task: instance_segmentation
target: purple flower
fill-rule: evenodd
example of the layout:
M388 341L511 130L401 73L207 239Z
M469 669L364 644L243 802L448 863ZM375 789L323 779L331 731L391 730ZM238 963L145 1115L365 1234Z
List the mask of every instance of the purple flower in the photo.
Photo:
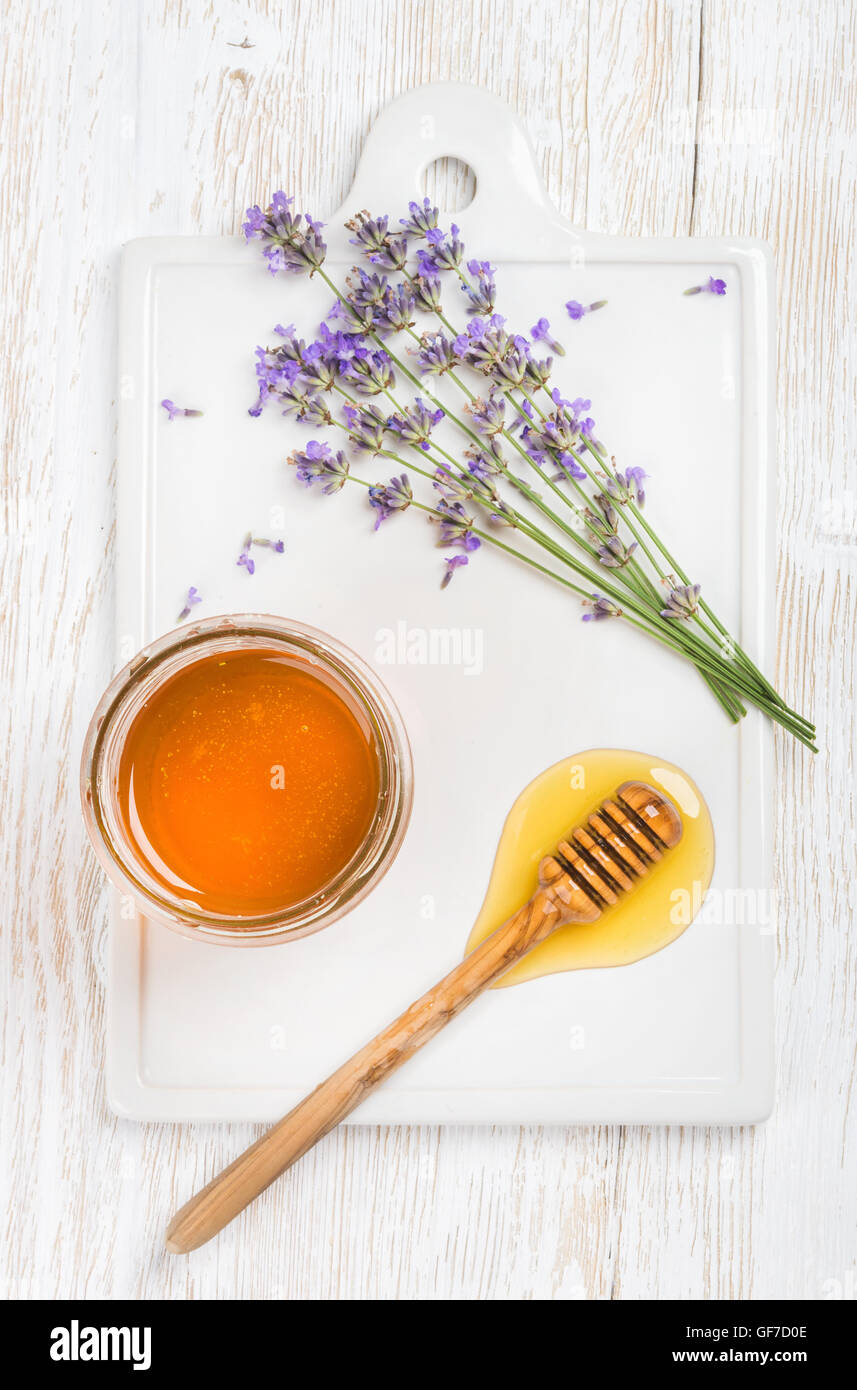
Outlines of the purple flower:
M438 208L432 206L430 199L426 196L421 204L413 200L408 203L409 217L399 221L406 234L417 237L424 237L428 231L437 228L438 214Z
M370 304L360 304L347 299L338 299L334 304L328 318L342 320L349 334L356 336L366 335L372 331L374 324L374 306Z
M398 271L404 270L407 261L408 251L408 245L406 236L389 236L382 247L367 253L370 261L387 269Z
M478 448L474 445L470 445L465 451L465 457L469 459L468 471L475 476L485 479L507 472L507 466L497 435L489 437L483 446Z
M699 584L692 585L676 586L671 589L664 608L660 611L663 618L678 620L688 620L698 612L698 601L701 589Z
M445 234L437 226L426 231L426 240L430 248L428 252L420 252L420 266L426 263L432 265L437 271L455 270L459 267L463 256L464 246L460 239L458 226L452 223L449 234Z
M420 273L413 281L416 306L425 312L436 313L441 309L441 279L432 266L428 271Z
M322 493L329 494L339 491L348 479L349 465L342 452L333 453L329 444L311 439L303 451L297 451L289 457L288 463L296 467L298 480L308 487L313 485L316 481L323 481Z
M252 545L257 547L268 548L277 553L283 553L285 548L283 540L279 539L275 540L261 537L252 537Z
M272 275L282 271L313 274L323 263L328 248L320 235L323 225L308 214L294 213L290 209L294 199L279 191L274 194L270 206L263 212L258 205L247 210L243 230L247 240L258 239L263 242L263 252Z
M393 476L388 483L371 487L368 493L370 506L377 512L374 528L376 532L382 523L396 512L407 509L413 498L412 489L407 474L403 472L400 476Z
M596 593L592 593L591 600L583 599L583 605L593 610L584 614L582 621L600 621L610 617L622 616L622 610L609 600Z
M440 376L459 364L454 345L442 332L432 334L424 334L421 340L421 345L417 355L418 367L423 374Z
M557 355L565 355L565 350L561 343L551 334L549 320L541 317L530 330L530 335L534 342L544 342L550 351Z
M356 234L351 238L351 244L358 247L365 252L373 252L381 250L386 244L389 220L388 216L383 216L373 219L365 208L344 224Z
M433 427L445 416L442 407L433 410L418 396L412 404L387 420L387 428L407 443L428 450L430 437Z
M467 269L473 278L470 284L463 282L461 287L469 301L467 313L490 315L494 313L496 294L496 286L494 278L494 269L489 262L470 260L467 264Z
M614 478L608 479L605 485L605 489L611 497L621 505L632 502L639 508L643 508L645 501L645 494L643 483L647 476L643 469L638 467L632 467L623 472L617 471Z
M475 521L465 510L461 501L451 502L444 499L439 502L431 519L440 526L439 545L457 545L467 552L473 552L481 546L480 540L471 533Z
M242 550L236 563L240 567L244 567L249 575L253 575L255 571L255 562L250 554L250 549L252 545L252 534L248 533L244 541Z
M571 452L562 452L556 456L556 461L560 467L561 471L557 476L558 478L567 477L579 481L584 481L588 475L580 465L575 455Z
M528 374L529 358L527 348L521 345L517 340L513 339L503 357L490 370L490 374L493 380L499 383L503 390L513 389L522 385Z
M367 395L378 394L395 386L395 376L390 358L384 350L357 349L351 358L342 364L342 375L360 394Z
M629 563L637 546L636 541L627 546L617 535L611 535L599 546L597 552L602 564L610 568L621 568Z
M710 276L705 284L691 287L683 292L686 296L702 293L707 293L718 296L725 296L727 290L727 286L725 280L715 278Z
M376 307L374 325L376 330L384 335L393 334L411 327L414 321L412 317L415 305L415 296L409 285L404 283L388 288L382 302Z
M349 439L356 448L373 456L383 451L387 426L387 419L375 404L368 403L360 408L347 403L343 408L343 416L349 429Z
M565 306L570 318L576 321L582 319L585 315L603 308L607 304L607 300L602 300L596 301L586 306L575 300L569 300Z
M560 407L549 417L525 428L525 437L528 445L557 455L570 453L579 442L580 434L580 427L577 419L566 407Z
M553 362L552 356L541 360L535 359L528 354L526 366L526 378L534 389L546 388L552 372Z
M170 422L177 417L200 417L203 413L201 410L178 407L169 399L164 399L160 403L167 413Z
M601 514L600 521L603 517L603 525L607 527L611 532L615 533L618 529L619 519L618 515L609 496L603 492L599 492L595 496L594 500Z
M471 470L472 476L471 486L474 499L487 510L490 521L496 524L517 527L518 521L512 508L501 498L493 477L479 475L474 465Z
M525 400L518 405L518 413L510 423L509 429L513 431L518 429L523 430L530 428L534 419L533 409L529 401Z
M355 305L374 307L382 302L389 288L389 282L387 276L367 273L362 267L356 266L346 280L350 293L351 300Z
M472 496L472 479L468 476L463 476L457 473L447 464L440 464L435 472L433 486L445 499L460 502L468 501Z
M192 586L188 590L184 606L178 616L177 622L184 621L190 614L192 607L203 601L196 587Z
M451 581L453 575L458 568L465 566L469 563L469 556L465 554L455 554L449 557L444 557L444 561L446 568L441 583L442 590L447 587Z
M464 410L469 413L479 433L492 437L503 432L505 425L505 398L492 392L487 399L476 398L464 406Z

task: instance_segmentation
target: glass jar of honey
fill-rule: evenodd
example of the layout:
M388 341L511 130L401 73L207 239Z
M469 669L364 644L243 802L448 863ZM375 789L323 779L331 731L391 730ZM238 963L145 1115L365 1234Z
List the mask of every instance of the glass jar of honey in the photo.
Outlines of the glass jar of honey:
M81 789L85 823L99 860L113 882L144 914L196 939L235 945L271 944L303 936L333 922L362 899L387 871L403 841L412 802L412 760L402 718L380 680L357 655L323 632L273 616L245 615L209 618L170 633L147 646L113 679L92 718L83 749Z

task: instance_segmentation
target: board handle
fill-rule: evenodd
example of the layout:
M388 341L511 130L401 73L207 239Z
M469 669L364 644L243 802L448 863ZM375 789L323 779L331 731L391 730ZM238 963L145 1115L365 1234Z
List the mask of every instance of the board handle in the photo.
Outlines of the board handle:
M408 200L422 198L422 174L434 160L446 156L458 158L471 166L476 176L476 193L467 211L479 214L480 218L507 217L513 205L518 215L529 213L558 216L545 188L530 139L521 121L503 100L479 86L456 82L436 82L412 89L385 106L367 137L352 188L342 209L348 216L365 207L374 215L386 213L394 217L405 213Z

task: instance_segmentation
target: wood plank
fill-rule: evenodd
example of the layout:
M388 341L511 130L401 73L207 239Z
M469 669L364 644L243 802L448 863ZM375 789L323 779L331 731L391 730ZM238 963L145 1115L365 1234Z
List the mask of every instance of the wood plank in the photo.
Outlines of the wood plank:
M845 1288L854 1263L854 949L854 640L857 591L854 317L848 302L847 256L854 243L857 16L846 0L625 0L543 0L525 7L508 0L363 0L362 4L104 0L13 0L7 5L0 182L6 209L1 287L11 342L0 386L4 419L2 677L3 967L7 998L0 1150L11 1196L4 1292L14 1296L334 1298L822 1297ZM107 1113L102 1086L104 885L85 844L77 806L76 761L88 714L112 670L115 282L118 245L131 235L235 231L244 207L281 183L324 215L343 200L369 123L392 95L418 82L450 77L479 82L511 102L529 123L556 206L590 228L635 234L744 233L771 239L780 270L780 681L788 694L819 717L826 750L814 763L782 738L777 744L782 1088L774 1120L760 1130L356 1129L332 1135L218 1241L188 1260L167 1259L160 1244L167 1214L257 1133L252 1126L134 1126Z

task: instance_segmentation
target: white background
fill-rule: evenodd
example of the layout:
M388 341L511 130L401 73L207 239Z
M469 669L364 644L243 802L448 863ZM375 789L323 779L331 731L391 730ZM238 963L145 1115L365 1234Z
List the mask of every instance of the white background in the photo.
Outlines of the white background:
M854 1027L853 707L857 500L853 312L845 300L855 201L855 20L850 4L720 3L695 4L329 3L264 5L13 4L4 37L3 304L12 330L2 378L5 447L2 641L4 978L7 996L1 1141L10 1197L5 1291L13 1296L296 1297L822 1297L856 1293L854 1127L850 1106ZM80 827L76 786L78 751L89 712L112 670L116 271L119 244L139 234L234 233L245 205L282 184L323 217L344 198L366 130L382 104L407 85L446 77L482 82L514 105L529 125L554 203L580 226L623 234L746 234L772 241L780 274L779 685L818 720L825 751L814 761L785 739L778 739L777 866L781 897L778 981L780 1084L775 1117L759 1130L355 1128L330 1137L218 1241L186 1261L160 1253L165 1215L256 1133L253 1126L135 1126L107 1113L102 1086L104 886Z

